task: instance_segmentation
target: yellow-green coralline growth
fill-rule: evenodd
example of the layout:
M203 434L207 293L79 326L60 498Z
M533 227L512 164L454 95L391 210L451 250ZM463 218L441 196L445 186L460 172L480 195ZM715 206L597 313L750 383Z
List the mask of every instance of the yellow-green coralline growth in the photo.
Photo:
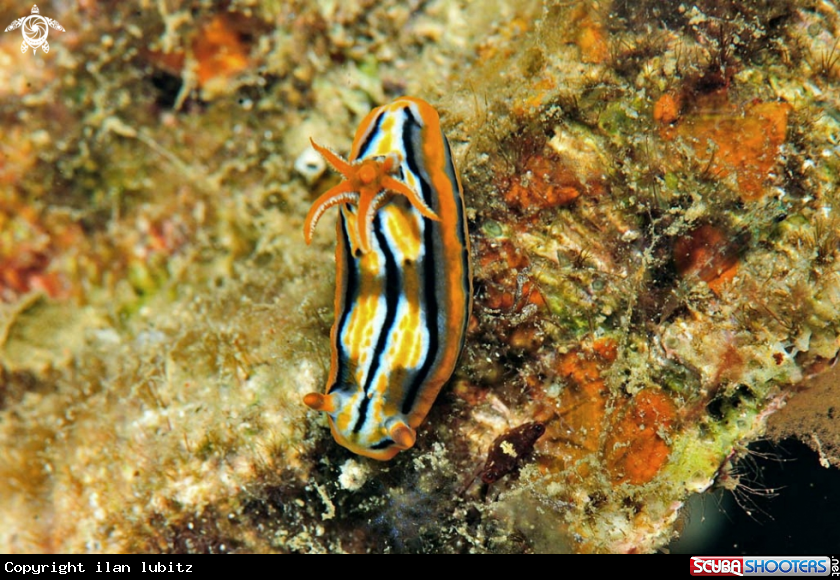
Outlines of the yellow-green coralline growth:
M66 31L50 33L50 53L21 54L18 32L0 34L0 527L0 552L149 552L650 552L672 540L683 503L725 476L771 418L777 436L796 435L814 446L826 467L840 462L840 434L828 410L839 403L835 364L840 348L840 117L840 12L834 3L803 0L535 2L531 1L331 2L120 2L110 7L81 0L40 4L41 13L59 21ZM323 390L328 366L334 271L331 227L320 228L308 248L300 230L310 202L334 181L308 147L310 137L345 154L358 122L372 108L403 94L421 96L439 109L464 183L473 246L475 305L458 371L435 405L413 448L385 465L352 455L332 441L324 420L301 405L302 394ZM486 487L478 477L493 442L511 429L536 420L547 430L519 470ZM31 6L0 0L0 23L27 15Z

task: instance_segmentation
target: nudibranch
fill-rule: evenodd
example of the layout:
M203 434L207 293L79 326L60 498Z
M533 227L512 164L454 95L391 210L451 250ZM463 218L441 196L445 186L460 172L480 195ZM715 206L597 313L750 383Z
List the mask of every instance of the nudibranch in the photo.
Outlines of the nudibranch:
M335 319L331 332L332 354L326 394L309 393L303 402L314 410L327 412L334 440L355 453L383 461L414 445L418 426L422 423L443 385L451 376L463 346L472 300L470 252L462 187L436 109L418 98L403 97L371 111L358 127L348 161L312 142L313 146L344 179L314 201L304 224L305 241L310 242L316 223L328 208L341 205L337 226Z

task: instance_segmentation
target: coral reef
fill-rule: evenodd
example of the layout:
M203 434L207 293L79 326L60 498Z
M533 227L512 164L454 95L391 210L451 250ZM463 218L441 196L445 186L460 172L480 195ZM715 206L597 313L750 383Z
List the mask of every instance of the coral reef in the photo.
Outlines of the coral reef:
M840 143L840 10L831 3L806 0L557 2L260 2L249 0L101 4L79 0L38 5L65 28L46 55L19 54L20 35L0 33L0 435L0 549L7 552L532 552L651 552L675 538L684 502L713 485L738 486L733 466L759 436L797 437L816 448L825 467L840 465L836 362L840 348ZM329 359L334 243L330 228L320 228L307 248L301 229L310 202L335 179L310 163L309 137L345 153L359 121L371 109L404 93L435 102L462 174L474 253L475 305L459 367L419 431L416 447L384 465L353 455L333 443L324 420L301 404L304 393L323 391ZM488 455L516 460L500 477L486 477ZM12 22L31 7L0 0L0 21ZM544 433L516 439L517 428L537 424Z

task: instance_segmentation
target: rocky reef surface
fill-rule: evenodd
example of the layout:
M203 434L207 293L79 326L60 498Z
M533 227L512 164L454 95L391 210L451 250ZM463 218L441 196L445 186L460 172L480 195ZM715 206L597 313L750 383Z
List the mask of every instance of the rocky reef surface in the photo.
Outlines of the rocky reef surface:
M826 468L840 464L838 357L840 349L840 44L840 11L833 2L804 0L543 2L503 0L220 2L54 0L39 7L66 30L49 32L50 52L21 53L19 31L0 33L0 520L0 550L7 552L533 552L651 552L676 537L681 509L690 497L715 485L738 490L738 462L759 437L799 437L814 448ZM301 396L325 387L333 310L334 235L322 226L308 247L300 230L311 200L336 181L309 145L309 137L345 154L359 121L370 109L404 93L422 97L438 108L465 186L474 264L475 305L459 367L418 434L417 446L385 464L355 456L333 443L324 418L302 406ZM31 9L17 1L0 0L0 21L11 22ZM485 469L488 454L508 467L490 477Z

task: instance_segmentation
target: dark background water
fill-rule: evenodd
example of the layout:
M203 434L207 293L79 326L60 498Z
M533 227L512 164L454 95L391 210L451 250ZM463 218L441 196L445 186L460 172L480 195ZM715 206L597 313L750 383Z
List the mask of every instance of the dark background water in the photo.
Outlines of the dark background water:
M690 502L687 514L688 519L681 539L671 544L670 551L676 553L727 555L825 555L840 554L840 469L822 467L815 452L800 442L790 439L779 444L763 441L749 446L754 453L741 468L743 482L755 491L739 489L737 501L732 492L725 490L714 490Z

